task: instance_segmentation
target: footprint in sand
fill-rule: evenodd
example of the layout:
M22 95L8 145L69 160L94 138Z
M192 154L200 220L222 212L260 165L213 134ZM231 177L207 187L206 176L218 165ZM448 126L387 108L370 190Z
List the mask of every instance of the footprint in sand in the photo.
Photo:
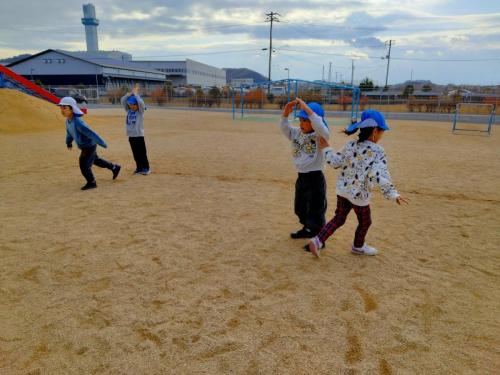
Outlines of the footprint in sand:
M356 290L361 297L364 303L365 314L366 313L377 309L378 305L375 299L368 293L363 289L358 286L357 286L352 287Z
M200 355L200 358L206 359L221 355L230 352L234 351L238 349L238 345L235 343L231 342L216 347L207 351L206 351Z
M391 367L388 362L384 359L380 359L379 364L379 371L380 375L392 375L393 373Z

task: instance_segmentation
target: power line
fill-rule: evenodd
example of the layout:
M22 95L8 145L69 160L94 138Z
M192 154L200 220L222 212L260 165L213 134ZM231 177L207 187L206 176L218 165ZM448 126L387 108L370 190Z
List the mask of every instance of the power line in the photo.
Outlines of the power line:
M143 56L135 56L135 58L156 58L173 57L177 57L199 55L207 55L228 54L232 53L249 52L261 52L261 49L242 49L240 50L235 50L217 51L213 51L201 53L176 54L174 55L165 55Z
M391 60L415 61L428 62L479 62L496 61L500 61L500 57L496 58L479 58L473 59L459 58L451 59L429 58L428 59L422 58L415 58L397 57L391 56ZM351 58L355 57L365 59L384 59L387 58L383 56L363 55L357 54L335 53L323 52L308 50L299 50L288 48L280 48L276 48L280 51L289 51L293 52L302 53L330 56L335 56Z

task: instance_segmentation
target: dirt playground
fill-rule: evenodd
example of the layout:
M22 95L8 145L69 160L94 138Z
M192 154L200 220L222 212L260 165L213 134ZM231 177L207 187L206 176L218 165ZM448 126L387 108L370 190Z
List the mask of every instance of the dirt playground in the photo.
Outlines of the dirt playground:
M289 145L273 121L232 121L230 114L150 108L145 115L146 142L153 174L147 176L133 176L135 166L124 129L124 113L118 109L91 110L84 120L108 142L109 149L98 149L100 156L122 165L121 175L113 182L110 171L94 168L99 188L85 192L79 191L84 182L78 167L78 149L66 150L64 121L55 106L21 94L0 90L0 375L107 374L500 374L500 127L494 128L492 137L450 134L451 123L390 121L393 130L387 133L382 143L388 155L391 174L397 189L413 201L403 208L376 193L372 203L373 223L366 242L380 250L376 257L359 257L349 252L356 223L355 215L329 240L320 260L302 250L304 241L290 239L289 233L299 228L293 209L295 177ZM337 170L327 169L329 219L333 216ZM334 126L331 144L338 149L349 139Z

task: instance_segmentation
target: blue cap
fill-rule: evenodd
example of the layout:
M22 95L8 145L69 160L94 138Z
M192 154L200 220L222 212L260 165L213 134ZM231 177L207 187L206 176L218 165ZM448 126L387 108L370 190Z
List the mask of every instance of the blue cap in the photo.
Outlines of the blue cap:
M372 127L376 127L381 129L385 131L390 130L390 129L386 123L383 114L376 110L371 109L363 111L361 116L361 120L359 122L349 125L345 130L350 133L358 129Z
M138 104L137 98L133 95L132 95L127 99L127 103L132 105L134 104Z
M322 117L324 117L324 110L320 104L315 102L312 102L307 104L311 110L319 116ZM298 114L297 117L307 119L309 118L307 113L306 111L302 109Z
M328 125L324 119L325 112L324 110L320 104L315 102L311 102L307 104L308 106L312 111L323 119L323 123L328 127ZM309 117L306 111L302 109L297 115L297 117L305 119L309 119Z

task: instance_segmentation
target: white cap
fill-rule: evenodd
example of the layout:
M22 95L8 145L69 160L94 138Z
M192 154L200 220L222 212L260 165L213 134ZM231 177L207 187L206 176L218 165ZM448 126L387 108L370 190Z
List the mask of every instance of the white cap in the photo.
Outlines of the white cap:
M71 106L73 111L73 114L78 115L82 115L84 114L77 105L77 103L75 99L71 97L63 97L60 101L58 105L61 106Z

